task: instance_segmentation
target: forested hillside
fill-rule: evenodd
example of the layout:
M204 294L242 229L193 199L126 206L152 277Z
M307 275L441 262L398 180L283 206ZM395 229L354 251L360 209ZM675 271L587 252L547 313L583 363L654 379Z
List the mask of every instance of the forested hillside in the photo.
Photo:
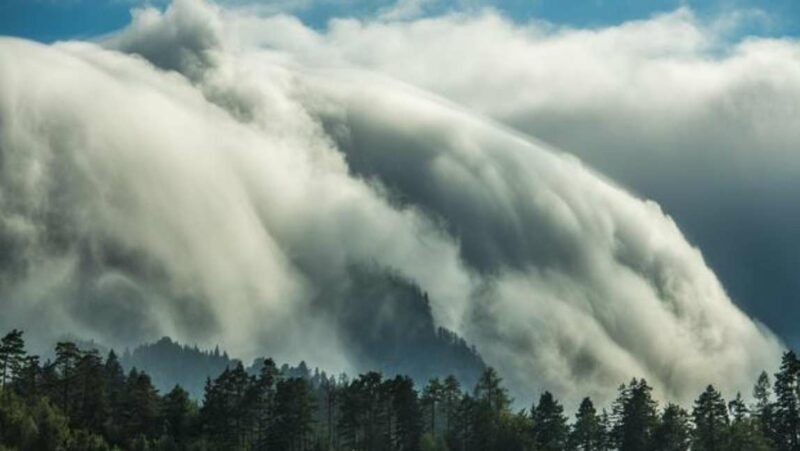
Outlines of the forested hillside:
M435 377L444 377L451 374L463 383L472 387L486 366L481 356L458 335L434 324L428 297L418 286L398 276L364 267L353 266L349 269L350 279L341 293L327 293L328 301L341 303L336 308L343 326L342 339L359 367L388 374L405 374L419 383ZM225 368L234 366L239 362L219 348L208 350L175 342L167 336L155 342L143 344L121 354L119 358L123 368L145 370L150 376L155 387L163 392L178 384L197 399L202 398L206 378L219 376ZM258 374L262 359L243 363L249 373ZM85 349L99 349L99 353L106 353L108 349L93 342L86 342ZM309 370L304 362L297 362L298 376Z
M103 357L95 350L83 350L70 341L56 344L54 360L43 361L26 352L22 331L12 330L0 342L0 450L357 450L435 450L658 451L701 450L705 451L754 450L797 451L800 447L800 362L793 352L786 352L772 384L766 371L755 382L750 403L739 394L729 402L710 384L691 406L658 405L646 380L636 379L620 386L617 399L609 406L595 406L590 398L584 398L575 414L568 413L554 395L546 391L540 394L530 408L515 412L501 378L493 368L486 368L473 386L463 386L456 377L435 378L418 387L409 376L370 372L351 378L344 375L334 377L305 367L280 367L269 357L257 362L257 373L234 361L215 378L206 380L202 399L194 399L179 385L160 393L146 372L133 369L126 373L113 350ZM224 358L215 351L214 359Z

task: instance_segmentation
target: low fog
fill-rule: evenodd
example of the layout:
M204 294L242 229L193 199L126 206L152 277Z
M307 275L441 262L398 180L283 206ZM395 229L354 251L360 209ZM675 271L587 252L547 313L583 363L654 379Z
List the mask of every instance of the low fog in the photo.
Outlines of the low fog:
M614 395L608 389L635 376L647 378L661 398L687 402L711 381L726 393L748 389L758 371L774 368L782 346L771 332L739 311L701 255L657 203L641 198L602 176L576 158L517 130L536 131L537 115L520 112L531 96L548 99L553 90L490 90L507 82L485 57L492 49L469 46L485 69L448 65L447 41L422 51L440 63L404 54L406 38L421 30L493 24L502 30L485 34L493 39L508 25L494 16L409 22L335 23L327 34L316 33L289 16L261 17L192 0L177 0L165 11L137 10L129 27L96 41L41 44L2 37L0 44L0 328L20 327L45 340L69 334L118 346L166 335L185 342L222 345L244 359L269 352L282 361L305 359L326 369L356 372L366 365L341 338L362 332L341 316L379 298L347 298L355 267L368 267L408 281L427 293L435 325L451 329L476 347L487 364L497 367L516 396L527 399L545 387L568 399L587 394L604 401ZM559 80L580 102L583 88L572 75ZM645 120L616 131L633 139L649 124ZM581 136L567 150L581 150ZM468 83L459 95L458 79ZM376 41L386 49L369 50Z

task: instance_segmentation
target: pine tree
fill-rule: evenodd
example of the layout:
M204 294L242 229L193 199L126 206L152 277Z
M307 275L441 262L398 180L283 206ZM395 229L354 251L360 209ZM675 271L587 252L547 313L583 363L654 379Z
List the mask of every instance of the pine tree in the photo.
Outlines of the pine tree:
M39 357L35 355L29 355L24 358L23 363L18 375L15 386L16 390L21 396L30 398L40 395L41 377L42 370L39 363Z
M473 391L475 404L471 413L472 417L471 434L471 444L478 449L495 449L499 438L501 415L508 412L511 401L506 390L502 385L502 380L493 368L487 367L481 375Z
M190 400L189 395L184 389L177 385L164 397L163 404L163 410L164 430L167 435L176 446L181 448L188 444L192 433L197 413L196 405Z
M60 406L63 412L70 418L74 411L74 382L77 365L81 357L81 352L75 344L70 342L59 342L56 346L56 358L54 364L57 373L60 401Z
M729 445L727 433L729 424L729 418L725 402L721 395L710 384L695 402L692 414L694 429L692 437L692 451L726 451Z
M126 378L123 369L115 352L111 350L105 360L103 370L104 384L106 396L110 412L108 424L106 426L106 433L110 443L119 446L123 445L122 431L124 404L125 400Z
M323 397L323 403L325 410L324 414L326 438L325 442L326 448L335 448L337 439L334 433L337 417L339 388L336 381L335 377L331 376L329 377L324 377L321 386Z
M234 446L240 448L245 446L248 438L248 432L252 429L250 426L250 421L253 417L251 413L253 405L247 397L252 380L245 370L241 362L238 362L222 381L227 400L227 412L231 430Z
M569 437L570 449L578 451L598 451L602 449L604 432L601 428L600 418L590 398L586 397L582 401L576 414L576 419Z
M508 395L508 391L502 386L502 379L492 367L489 367L484 370L479 379L474 390L474 398L479 401L486 403L493 412L498 413L506 409L510 406L511 400Z
M260 450L267 449L269 435L275 416L274 408L275 386L280 377L280 373L274 361L270 358L265 358L261 367L258 379L254 383L255 391L254 395L255 439L255 449Z
M688 413L682 408L675 404L669 404L664 408L654 432L652 442L652 451L688 451L691 445L691 427Z
M390 432L389 449L408 451L414 450L418 447L422 433L419 399L412 380L406 376L397 376L393 379L387 381L386 386L391 399L389 406L392 412L391 417L395 420L389 422Z
M423 391L421 399L430 422L427 425L426 430L434 437L436 437L437 429L436 415L440 402L443 398L443 392L444 388L442 382L437 378L432 378Z
M758 378L753 390L754 403L752 407L752 414L764 438L769 442L774 435L774 404L772 400L772 392L769 377L766 371L762 371Z
M770 448L762 432L757 418L750 415L749 410L743 400L740 393L737 393L736 398L728 403L728 408L731 418L731 423L728 434L728 451L768 451Z
M601 437L601 441L598 450L601 451L610 451L614 449L613 422L612 417L604 407L599 416L599 422Z
M160 431L161 400L152 384L150 377L145 373L132 369L127 379L123 406L122 425L125 436L136 441L148 441L155 438Z
M0 341L0 391L5 391L6 386L14 380L19 374L25 362L25 352L24 347L23 332L15 329L5 335Z
M312 417L314 402L307 381L302 378L291 378L277 382L275 403L278 414L272 432L272 438L270 442L275 448L290 451L301 451L306 450L309 444L308 435L311 431Z
M462 398L458 407L454 429L453 439L449 443L449 447L456 450L469 451L479 449L480 441L478 435L480 433L479 416L479 403L471 396L465 394Z
M343 389L341 397L341 404L339 425L341 430L343 443L347 447L358 450L369 450L378 449L382 435L386 429L384 419L384 409L382 403L383 382L381 374L376 372L369 372L354 380Z
M621 386L619 395L614 405L614 415L615 419L612 432L614 445L620 451L639 451L647 449L650 445L657 422L657 405L651 396L652 389L644 379L638 381L634 378L628 386Z
M787 351L783 356L780 370L775 376L775 385L774 392L776 397L773 426L775 447L779 451L800 451L800 400L798 400L798 372L800 372L800 363L793 351Z
M441 401L445 418L444 419L444 426L445 434L447 435L451 434L456 413L460 400L462 396L460 383L453 375L449 375L445 379L443 384Z
M546 391L540 396L538 404L531 408L532 416L532 431L533 441L537 450L546 451L560 451L565 449L568 431L566 419L563 414L563 407L558 403L550 392Z
M81 353L75 369L76 408L74 422L81 428L100 435L104 430L109 414L109 404L105 387L105 378L103 362L95 350Z

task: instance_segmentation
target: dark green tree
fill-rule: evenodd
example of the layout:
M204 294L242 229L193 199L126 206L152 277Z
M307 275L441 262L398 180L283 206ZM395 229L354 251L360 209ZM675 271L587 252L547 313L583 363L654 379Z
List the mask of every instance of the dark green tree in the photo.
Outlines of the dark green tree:
M501 415L509 411L511 400L506 389L502 386L502 380L493 368L487 367L481 375L473 391L475 403L473 407L471 433L472 431L471 444L478 449L495 449L499 439Z
M728 403L728 409L731 417L731 421L728 433L728 451L767 451L771 449L767 441L762 432L758 419L750 414L749 410L739 392L736 398Z
M276 387L275 404L277 415L272 430L272 437L270 441L274 448L289 451L303 451L308 449L310 444L309 435L312 429L313 413L315 406L307 381L302 378L290 378L279 381Z
M250 396L254 396L253 413L255 420L255 449L260 450L268 449L268 441L271 429L275 419L275 413L274 411L276 383L280 378L279 370L271 358L265 358L260 370L259 377L253 384L253 392Z
M769 377L766 371L762 371L758 378L753 390L753 396L754 402L751 409L752 415L765 439L769 442L774 435L774 404L772 398L772 390Z
M452 428L459 404L462 397L461 386L456 376L450 375L444 379L442 390L441 403L444 416L444 426L445 434L448 435L452 432L453 428Z
M423 405L429 422L426 426L426 431L430 433L433 437L436 437L437 431L437 425L436 416L439 405L443 398L444 386L438 378L433 378L427 384L423 391L421 399Z
M684 409L675 404L668 404L664 409L660 417L660 419L654 431L651 450L654 451L688 451L691 445L691 427L689 415Z
M496 445L495 449L507 451L528 451L536 449L530 432L533 426L530 416L523 410L516 413L505 411L500 414Z
M183 449L190 443L191 439L197 419L197 407L191 400L188 393L182 388L176 385L163 399L162 408L163 408L162 415L164 426L164 433L168 436L178 449Z
M576 419L569 436L569 449L580 451L598 451L602 449L604 436L600 418L590 398L583 399L576 414Z
M412 380L406 376L396 376L395 378L386 381L386 389L391 399L389 407L390 411L388 421L389 440L387 444L389 449L396 450L409 451L418 450L422 433L422 426L419 399Z
M35 355L30 355L25 357L22 366L16 379L15 386L16 391L24 397L31 398L40 395L41 381L41 376L42 370L39 363L39 357Z
M331 376L323 378L321 386L322 404L324 408L323 417L325 425L325 432L324 430L325 439L324 443L327 448L335 448L337 443L337 438L335 433L336 429L335 425L338 420L337 414L339 405L338 400L340 390L335 377Z
M800 451L800 402L798 398L798 372L800 372L800 363L793 351L788 351L783 355L780 370L775 376L774 392L776 400L774 406L774 416L771 429L773 433L772 439L778 451Z
M24 348L23 332L19 330L15 329L5 335L0 341L0 391L5 391L6 386L18 377L24 365L26 354Z
M148 375L133 369L128 375L123 406L122 419L122 425L123 432L130 442L147 442L157 437L160 432L160 426L161 400Z
M374 450L379 448L385 429L384 421L385 415L382 377L380 373L370 372L360 376L345 387L342 392L339 424L342 437L342 444L349 448L357 450Z
M62 411L70 418L74 410L75 399L74 399L76 371L77 365L81 358L81 353L77 346L71 342L60 342L55 346L56 358L54 364L54 368L56 372L59 402Z
M553 396L550 392L546 391L540 395L538 404L531 407L532 417L532 437L537 450L546 451L561 451L565 449L567 444L568 432L567 420L563 413L563 408Z
M96 350L82 352L75 368L75 383L76 401L73 422L80 428L95 434L103 434L110 412L105 383L104 364Z
M695 402L692 416L694 427L692 438L692 451L723 451L728 449L729 444L727 435L729 423L729 419L726 404L720 393L713 388L710 384Z
M614 446L620 451L637 451L646 450L652 442L652 436L658 421L657 410L657 404L652 398L652 389L644 379L639 380L633 379L628 386L620 386L619 395L613 406L614 423L612 433Z

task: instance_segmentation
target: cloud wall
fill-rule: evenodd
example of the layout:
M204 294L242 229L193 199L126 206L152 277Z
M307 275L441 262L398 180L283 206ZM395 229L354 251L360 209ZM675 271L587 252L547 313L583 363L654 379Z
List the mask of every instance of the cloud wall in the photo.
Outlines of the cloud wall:
M120 344L165 333L183 341L217 342L250 358L267 349L281 359L303 358L332 369L359 370L359 363L338 340L337 313L345 300L331 300L353 263L382 267L414 282L429 294L435 321L473 342L488 363L498 368L522 400L547 387L572 400L585 393L607 401L618 383L637 375L647 377L661 397L687 401L711 381L727 391L747 388L759 370L773 367L781 348L774 336L738 310L702 257L656 203L636 197L571 156L445 99L340 57L338 38L315 33L289 17L256 18L196 1L176 0L165 12L138 10L130 26L98 43L68 42L47 46L5 38L0 43L0 294L3 304L2 328L21 326L55 334L65 331ZM397 46L413 32L399 32Z
M736 303L771 326L792 345L800 340L793 318L800 314L800 281L790 269L800 264L800 248L795 237L800 221L796 194L800 188L800 107L800 45L796 39L741 37L753 22L770 23L784 20L755 9L731 9L724 15L702 20L690 9L682 8L670 13L606 28L576 29L543 22L514 23L493 10L398 21L341 19L331 22L327 29L318 33L287 17L240 19L239 30L250 43L279 50L315 64L348 65L379 72L435 93L522 132L531 134L575 155L639 195L654 200L673 216L724 282Z

